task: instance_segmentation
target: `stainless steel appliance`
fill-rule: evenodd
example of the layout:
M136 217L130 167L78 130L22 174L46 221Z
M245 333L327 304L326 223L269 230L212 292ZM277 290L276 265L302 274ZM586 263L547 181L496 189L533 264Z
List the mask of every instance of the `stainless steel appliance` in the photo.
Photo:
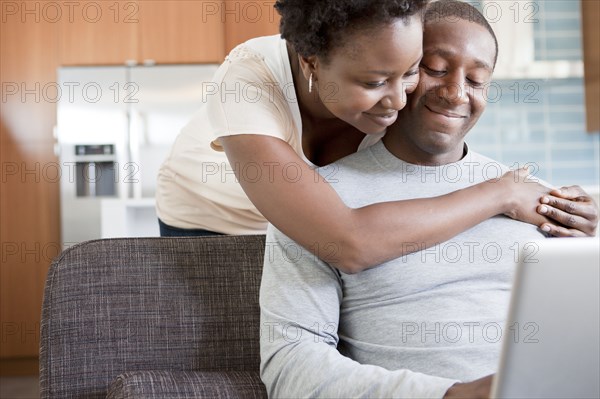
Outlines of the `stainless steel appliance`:
M83 67L59 68L57 88L59 95L56 136L57 140L57 151L62 169L61 178L61 220L62 240L65 246L81 241L109 236L158 236L153 200L156 188L156 177L160 165L167 155L173 142L179 131L203 104L204 89L216 70L218 65L167 65L161 66ZM122 209L114 214L103 214L103 209ZM128 214L127 209L135 209ZM122 226L116 231L114 226Z

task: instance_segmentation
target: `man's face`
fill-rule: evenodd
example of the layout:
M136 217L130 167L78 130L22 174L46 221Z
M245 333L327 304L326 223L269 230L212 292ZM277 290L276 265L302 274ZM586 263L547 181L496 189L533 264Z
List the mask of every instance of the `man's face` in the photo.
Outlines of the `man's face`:
M463 156L464 136L476 123L486 106L487 83L491 80L495 55L495 43L490 33L483 27L475 23L459 19L434 21L425 25L420 81L416 91L409 97L407 106L401 113L393 129L402 143L399 156L411 163L428 164L456 162Z

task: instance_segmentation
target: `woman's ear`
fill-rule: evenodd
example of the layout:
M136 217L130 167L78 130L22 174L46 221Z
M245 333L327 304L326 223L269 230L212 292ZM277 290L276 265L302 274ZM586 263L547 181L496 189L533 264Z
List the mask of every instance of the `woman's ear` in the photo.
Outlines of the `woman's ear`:
M318 62L318 58L315 56L303 57L305 56L298 55L299 60L299 64L303 75L307 81L312 73L313 77L313 80L316 81L317 77Z

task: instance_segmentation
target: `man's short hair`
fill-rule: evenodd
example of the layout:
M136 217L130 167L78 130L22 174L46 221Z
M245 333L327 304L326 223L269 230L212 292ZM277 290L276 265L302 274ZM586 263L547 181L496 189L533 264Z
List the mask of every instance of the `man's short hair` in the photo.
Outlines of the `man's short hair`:
M456 21L457 18L460 19L475 23L487 29L493 38L495 46L495 53L493 67L495 67L498 55L498 44L496 36L492 28L484 16L478 9L471 5L462 1L456 0L439 0L430 4L426 9L424 22L426 26L429 23L445 20L449 22Z

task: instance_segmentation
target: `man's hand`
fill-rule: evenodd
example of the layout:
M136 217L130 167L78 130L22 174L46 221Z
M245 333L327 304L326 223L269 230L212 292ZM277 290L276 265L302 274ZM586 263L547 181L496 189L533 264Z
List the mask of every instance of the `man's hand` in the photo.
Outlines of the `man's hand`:
M570 186L554 190L540 199L541 204L537 208L537 212L559 223L545 223L540 226L541 229L556 237L574 237L595 236L598 224L598 206L590 196L579 186Z
M456 399L460 398L467 399L489 399L493 375L489 375L480 379L466 383L457 383L450 387L444 396L444 399Z

